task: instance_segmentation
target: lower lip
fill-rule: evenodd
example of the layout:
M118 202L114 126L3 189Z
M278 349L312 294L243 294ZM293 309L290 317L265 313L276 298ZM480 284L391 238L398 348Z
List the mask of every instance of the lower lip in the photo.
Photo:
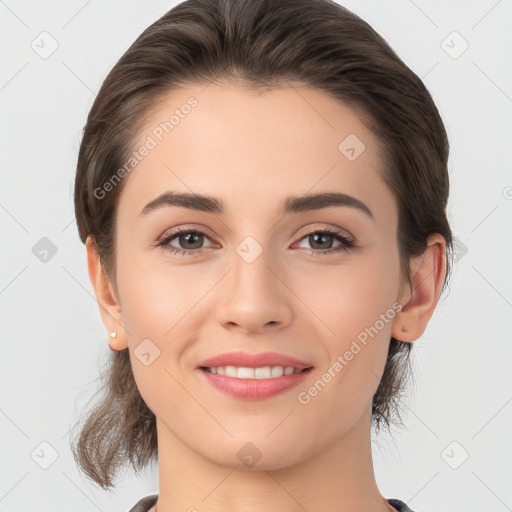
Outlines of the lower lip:
M311 368L299 373L286 376L264 379L240 379L223 375L213 374L206 370L198 369L214 387L223 392L236 398L248 400L260 400L274 396L292 388L303 382L312 370Z

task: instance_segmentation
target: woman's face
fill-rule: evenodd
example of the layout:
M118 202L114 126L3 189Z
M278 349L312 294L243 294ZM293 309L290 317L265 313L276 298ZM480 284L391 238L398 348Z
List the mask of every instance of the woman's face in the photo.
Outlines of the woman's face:
M174 440L216 463L244 468L243 454L261 454L257 469L277 469L304 460L339 441L354 428L367 429L372 399L382 375L395 315L402 296L397 234L397 206L381 176L385 170L377 154L377 139L344 104L320 92L297 86L256 93L232 86L211 85L173 91L151 115L133 150L137 152L118 202L116 233L117 290L135 378L143 398L158 420L159 436ZM271 352L301 360L310 370L297 376L268 377L257 381L211 374L200 368L205 360L235 351L251 355ZM208 196L209 202L182 199L172 204L171 193ZM239 383L228 392L211 383ZM331 194L314 202L305 199L316 194ZM244 366L265 367L266 358ZM285 389L274 392L277 380Z

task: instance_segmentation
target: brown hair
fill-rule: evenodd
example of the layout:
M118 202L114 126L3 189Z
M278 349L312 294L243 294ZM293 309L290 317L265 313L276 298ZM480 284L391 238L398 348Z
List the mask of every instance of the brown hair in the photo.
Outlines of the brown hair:
M445 213L449 187L447 164L449 146L443 123L430 94L422 82L400 59L385 41L367 23L345 8L328 0L186 0L172 9L144 31L120 59L105 79L88 116L79 153L75 185L75 213L82 243L89 235L94 240L103 265L115 284L115 219L116 203L126 177L101 198L96 193L125 162L149 112L169 92L188 85L223 81L251 88L271 88L295 81L328 94L353 108L380 141L386 182L396 199L399 211L398 244L403 275L411 282L409 259L424 252L428 235L439 232L446 240L447 274L442 288L444 292L451 266L452 233ZM142 399L133 377L128 349L112 354L103 389L106 393L87 418L72 449L76 461L87 475L104 488L112 487L112 478L128 460L137 471L157 457L156 418ZM373 398L372 421L377 430L383 425L388 427L399 418L399 399L409 375L411 344L391 338L384 374Z

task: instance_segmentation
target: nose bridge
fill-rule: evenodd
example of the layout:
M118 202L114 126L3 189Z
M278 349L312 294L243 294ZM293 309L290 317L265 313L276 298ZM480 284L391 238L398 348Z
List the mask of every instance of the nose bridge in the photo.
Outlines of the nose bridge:
M278 292L275 285L276 278L271 270L272 266L272 256L270 248L264 245L251 236L247 236L235 249L233 260L234 269L233 274L233 292L238 294L247 299L254 295L265 295L267 300ZM274 267L276 262L274 256Z

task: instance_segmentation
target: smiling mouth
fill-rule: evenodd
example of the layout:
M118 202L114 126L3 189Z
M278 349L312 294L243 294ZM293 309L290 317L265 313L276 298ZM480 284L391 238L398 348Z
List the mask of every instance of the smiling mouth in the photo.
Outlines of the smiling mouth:
M286 367L280 365L260 367L255 368L249 367L241 367L231 366L227 366L210 367L202 366L201 365L200 370L216 375L220 375L233 378L242 379L256 379L256 380L280 378L310 371L314 367L310 367L302 369L290 366Z
M254 401L265 400L290 390L301 384L308 377L309 373L313 371L314 367L300 368L281 366L277 365L262 367L247 367L225 366L213 367L201 366L197 368L205 378L207 382L219 391L236 399Z

